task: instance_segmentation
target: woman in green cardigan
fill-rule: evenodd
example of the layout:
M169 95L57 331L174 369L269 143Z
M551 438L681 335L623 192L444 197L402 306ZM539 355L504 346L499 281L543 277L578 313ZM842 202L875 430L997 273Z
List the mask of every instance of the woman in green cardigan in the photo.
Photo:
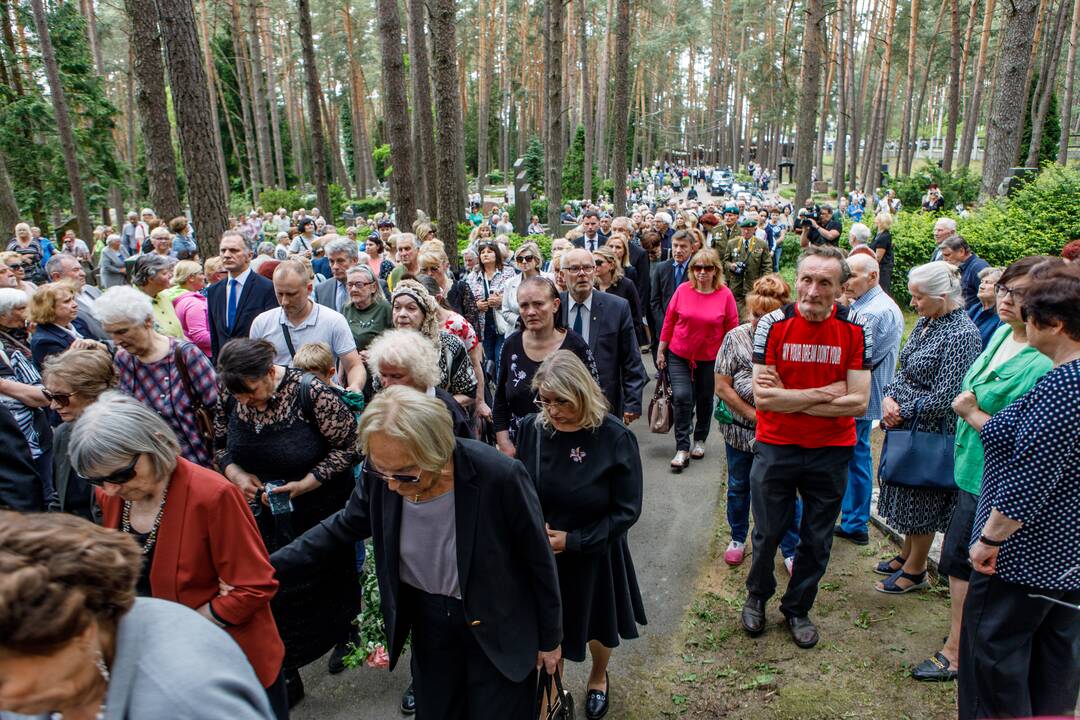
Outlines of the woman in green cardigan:
M968 557L971 532L980 492L984 460L983 446L979 434L988 419L1031 389L1039 379L1051 369L1052 361L1027 343L1026 324L1021 316L1023 292L1032 280L1033 271L1037 266L1062 260L1043 256L1028 256L1008 265L996 283L997 314L1004 324L994 332L985 349L968 370L962 385L962 392L954 399L952 407L960 419L957 424L954 460L954 478L958 488L958 497L941 550L938 573L948 576L951 596L951 627L942 649L912 669L912 677L917 680L936 681L954 680L957 675L963 607L971 569Z

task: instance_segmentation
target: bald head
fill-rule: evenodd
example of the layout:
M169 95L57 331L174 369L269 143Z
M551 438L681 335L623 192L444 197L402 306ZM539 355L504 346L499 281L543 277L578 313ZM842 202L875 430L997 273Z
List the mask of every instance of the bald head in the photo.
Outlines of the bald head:
M880 268L876 259L862 253L854 253L847 258L847 263L851 274L844 286L845 293L856 301L879 284Z

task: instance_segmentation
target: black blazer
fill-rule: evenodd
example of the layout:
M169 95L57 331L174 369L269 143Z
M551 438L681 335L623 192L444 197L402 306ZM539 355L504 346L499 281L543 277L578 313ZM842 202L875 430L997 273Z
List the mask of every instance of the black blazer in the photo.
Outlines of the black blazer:
M454 493L459 581L466 619L484 653L506 678L519 683L535 669L538 650L551 651L562 641L562 607L556 565L547 537L537 494L524 465L477 441L458 439L454 453ZM354 490L345 508L320 523L270 557L281 581L302 577L315 565L367 537L374 538L375 563L390 654L390 669L395 667L413 622L402 602L399 538L403 498L380 480L364 478L362 489Z
M13 415L7 407L0 402L0 457L4 458L0 465L0 508L29 512L39 512L44 509L44 500L40 479L32 459L28 443Z
M207 289L208 311L210 330L212 355L216 358L221 347L233 338L248 337L251 323L258 314L278 306L272 281L252 271L247 278L238 303L235 324L231 332L226 328L227 310L227 277L213 284Z
M593 291L590 324L588 334L590 347L598 370L601 388L610 406L610 412L621 418L624 412L632 412L640 415L642 410L642 395L647 379L635 331L629 303L617 295ZM561 295L560 321L562 327L573 327L568 315L570 303L565 291Z
M656 324L653 336L655 342L659 342L659 337L662 330L667 308L674 293L675 289L673 260L667 260L659 262L654 270L651 304L652 313ZM689 259L683 281L688 282L690 273Z
M650 306L651 292L650 262L647 252L639 244L629 243L629 255L630 263L634 270L634 275L632 279L636 285L641 308L646 311Z
M53 323L45 323L37 326L31 337L30 345L34 364L40 371L44 362L49 356L63 352L74 343L75 339L73 335ZM72 326L86 339L95 339L82 319L77 316L72 322Z

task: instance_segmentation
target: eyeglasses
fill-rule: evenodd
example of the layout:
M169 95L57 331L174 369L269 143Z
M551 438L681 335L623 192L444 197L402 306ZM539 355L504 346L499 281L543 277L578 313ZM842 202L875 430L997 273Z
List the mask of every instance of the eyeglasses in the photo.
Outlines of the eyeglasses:
M41 387L42 396L43 394L50 402L54 402L61 408L69 406L70 398L76 393L55 393Z
M101 487L106 483L119 485L124 484L133 479L136 474L136 466L141 454L136 454L129 465L106 476L100 477L90 477L79 475L83 480L90 485L97 487Z
M595 267L599 267L605 264L606 260L602 259L597 259L594 261Z
M999 298L1003 298L1010 295L1016 300L1019 300L1023 298L1024 290L1010 287L1001 283L997 283L995 286L996 293Z
M574 265L572 266L568 266L562 269L574 275L581 274L587 274L591 272L595 269L594 265Z
M353 281L346 283L347 288L352 289L358 289L374 284L373 282L369 281Z
M717 269L712 265L694 265L691 269L695 272L713 272Z
M542 409L546 409L553 406L557 408L565 408L570 406L570 401L562 398L545 398L539 395L534 401L537 407Z
M381 472L366 462L362 465L361 472L387 483L391 481L407 484L415 484L420 482L421 478L422 472L415 475L401 474L388 474Z
M515 261L519 264L523 264L529 262L535 261L536 257L532 255L523 255L515 258Z
M13 271L24 271L32 265L31 263L16 263L7 265L7 267Z

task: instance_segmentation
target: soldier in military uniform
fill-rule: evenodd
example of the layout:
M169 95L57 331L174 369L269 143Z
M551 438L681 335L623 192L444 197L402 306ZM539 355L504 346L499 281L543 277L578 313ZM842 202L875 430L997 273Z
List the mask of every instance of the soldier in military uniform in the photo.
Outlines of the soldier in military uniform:
M736 300L740 318L743 318L745 299L757 279L772 271L772 257L767 243L756 237L757 221L748 217L738 223L741 235L730 240L722 257L726 273L728 286Z
M712 231L712 247L716 249L719 254L723 255L730 241L740 238L738 225L739 211L738 207L733 203L727 203L722 210L723 222L715 227Z

